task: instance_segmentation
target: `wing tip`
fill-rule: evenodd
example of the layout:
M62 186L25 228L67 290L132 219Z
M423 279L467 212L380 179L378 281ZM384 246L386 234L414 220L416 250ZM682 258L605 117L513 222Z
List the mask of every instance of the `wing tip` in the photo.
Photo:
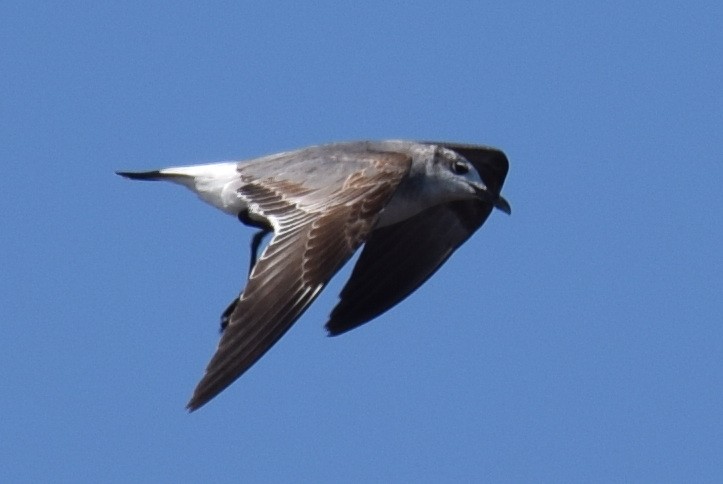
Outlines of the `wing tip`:
M191 398L186 405L186 410L190 413L192 413L199 409L206 404L216 396L219 392L215 392L206 390L202 391L199 391L199 387L197 387L193 394Z
M332 325L332 321L330 321L326 323L324 327L327 332L327 337L336 337L345 332L344 330L339 328L337 325L333 324Z
M185 407L189 414L194 412L204 405L207 402L202 402L198 401L195 397L192 397L186 405Z
M331 319L325 324L324 328L326 329L328 337L335 337L341 335L350 331L360 326L372 318L367 318L367 319L348 321L343 321L336 319Z
M208 403L218 395L222 391L229 386L231 382L225 384L223 383L219 384L214 378L209 375L208 368L204 375L197 384L190 399L186 405L186 409L191 413L199 409Z

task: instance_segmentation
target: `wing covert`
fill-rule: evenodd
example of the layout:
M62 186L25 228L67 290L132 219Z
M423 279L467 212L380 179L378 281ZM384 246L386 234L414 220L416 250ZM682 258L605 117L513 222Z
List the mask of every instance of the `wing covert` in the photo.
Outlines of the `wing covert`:
M379 213L393 194L399 182L409 169L411 158L395 153L367 153L368 163L364 169L351 173L331 199L325 194L323 198L325 205L301 184L294 184L282 179L249 180L239 189L241 194L256 204L265 216L276 220L278 229L251 272L247 285L229 318L216 352L212 358L187 407L194 410L205 404L239 377L273 346L313 301L329 280L363 242L375 224Z

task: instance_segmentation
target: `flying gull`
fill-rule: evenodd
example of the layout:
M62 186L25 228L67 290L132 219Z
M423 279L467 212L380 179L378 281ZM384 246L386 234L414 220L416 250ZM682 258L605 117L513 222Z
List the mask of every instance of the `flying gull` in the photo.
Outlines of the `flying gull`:
M149 172L116 172L123 177L141 180L167 180L189 188L205 201L258 230L251 242L251 266L246 286L222 314L220 343L186 408L193 411L210 401L258 361L283 335L314 300L326 284L363 243L364 248L325 326L332 337L350 330L389 310L425 282L484 222L494 207L510 214L510 204L499 194L508 170L508 161L503 152L490 147L451 143L391 140L338 143L311 147L250 160L167 168ZM258 259L258 248L268 233L274 233Z

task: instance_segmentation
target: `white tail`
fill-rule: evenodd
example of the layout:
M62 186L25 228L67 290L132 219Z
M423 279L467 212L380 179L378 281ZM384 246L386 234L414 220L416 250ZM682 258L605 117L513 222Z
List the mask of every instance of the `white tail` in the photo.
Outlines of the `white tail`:
M161 180L170 181L186 187L198 195L201 199L225 212L235 216L247 205L237 194L238 185L240 181L237 162L222 162L217 163L165 168L157 171L141 172L116 172L122 176L132 179L149 180Z

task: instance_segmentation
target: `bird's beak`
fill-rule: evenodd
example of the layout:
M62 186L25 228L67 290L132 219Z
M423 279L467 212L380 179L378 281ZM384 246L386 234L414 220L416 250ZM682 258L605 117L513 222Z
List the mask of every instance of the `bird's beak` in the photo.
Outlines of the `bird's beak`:
M494 195L489 192L486 187L482 188L475 186L474 187L477 194L483 202L491 203L496 208L504 212L509 215L511 214L511 207L507 200L500 195Z
M511 207L507 200L500 195L494 203L494 207L498 208L500 210L509 215L511 215Z

